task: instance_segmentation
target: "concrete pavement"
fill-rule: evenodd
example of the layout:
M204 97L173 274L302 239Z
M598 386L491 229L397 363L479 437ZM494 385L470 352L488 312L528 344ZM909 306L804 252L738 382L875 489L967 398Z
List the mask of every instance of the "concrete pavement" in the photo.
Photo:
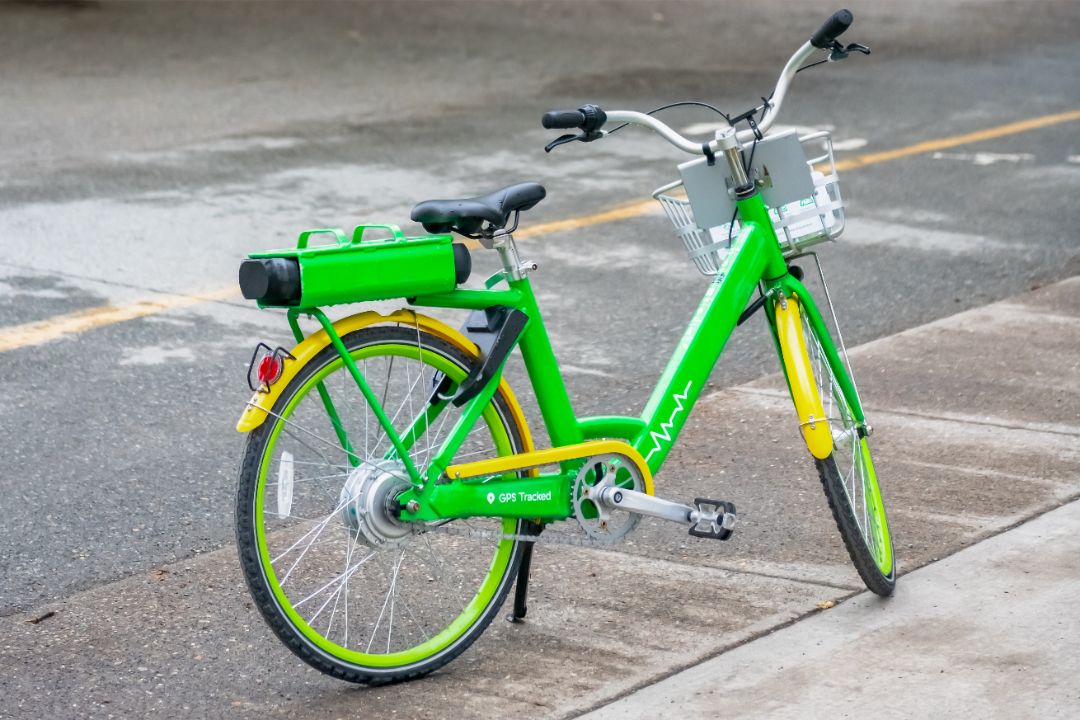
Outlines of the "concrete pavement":
M1080 658L1075 651L1080 632L1076 601L1080 587L1080 502L1072 502L1013 529L904 576L894 596L885 601L867 592L580 717L584 720L624 720L711 716L777 720L813 718L940 718L993 720L1080 717Z

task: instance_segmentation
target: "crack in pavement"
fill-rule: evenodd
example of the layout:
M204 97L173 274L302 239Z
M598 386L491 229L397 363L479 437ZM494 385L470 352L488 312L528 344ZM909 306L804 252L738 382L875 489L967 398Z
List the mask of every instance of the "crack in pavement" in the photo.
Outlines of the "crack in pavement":
M865 409L870 412L954 423L962 425L968 425L979 426L1069 437L1080 437L1080 427L1075 431L1059 430L1027 424L1019 424L921 412L907 409L896 409L870 404L866 404ZM742 385L723 388L701 399L708 400L729 391L749 395L786 399L789 396L781 391Z

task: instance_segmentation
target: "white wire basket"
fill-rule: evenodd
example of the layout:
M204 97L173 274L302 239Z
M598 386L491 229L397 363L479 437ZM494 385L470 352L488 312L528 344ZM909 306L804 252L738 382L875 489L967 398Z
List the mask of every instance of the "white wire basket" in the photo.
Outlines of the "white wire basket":
M775 207L769 207L769 213L784 256L796 255L812 245L839 237L844 230L844 205L840 192L830 133L824 131L798 137L813 181L813 194L800 200ZM652 196L658 200L675 229L675 233L683 242L690 258L702 274L711 276L717 273L740 227L739 221L702 229L696 221L693 207L683 188L683 181L679 180L655 190ZM719 200L726 204L734 202L730 197ZM752 175L756 175L755 168L751 168Z

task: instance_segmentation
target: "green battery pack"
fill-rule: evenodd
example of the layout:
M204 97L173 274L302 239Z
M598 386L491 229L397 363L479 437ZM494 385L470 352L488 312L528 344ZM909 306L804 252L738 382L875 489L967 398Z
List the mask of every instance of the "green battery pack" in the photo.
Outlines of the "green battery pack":
M396 225L360 225L349 236L341 229L312 229L300 234L295 248L253 253L240 264L239 282L244 298L258 301L259 307L292 307L309 308L448 292L467 280L471 272L471 257L467 248L446 234L407 238ZM378 228L389 231L391 237L365 240L365 231ZM331 235L335 242L309 247L310 238L319 235Z

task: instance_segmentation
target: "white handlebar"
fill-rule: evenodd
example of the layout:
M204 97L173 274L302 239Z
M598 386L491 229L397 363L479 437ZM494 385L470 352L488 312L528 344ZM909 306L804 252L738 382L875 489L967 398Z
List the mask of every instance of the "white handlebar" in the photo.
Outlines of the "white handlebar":
M772 107L766 110L757 126L760 132L765 133L772 125L779 112L789 86L802 65L817 49L808 41L795 52L784 67L772 94L770 102ZM756 137L753 129L746 129L737 134L737 139L741 144Z
M635 124L650 128L677 148L692 154L702 154L703 143L689 140L661 121L650 115L634 111L606 111L608 122L617 122Z
M770 100L770 106L766 109L758 125L758 129L762 134L771 127L779 112L789 86L799 68L817 49L810 42L806 42L790 58L781 73ZM650 128L680 150L695 155L703 154L703 143L689 140L655 117L634 111L609 111L606 113L608 121L636 124ZM755 139L755 133L751 128L737 132L736 138L740 144ZM717 141L709 141L710 148L714 151L718 150Z

